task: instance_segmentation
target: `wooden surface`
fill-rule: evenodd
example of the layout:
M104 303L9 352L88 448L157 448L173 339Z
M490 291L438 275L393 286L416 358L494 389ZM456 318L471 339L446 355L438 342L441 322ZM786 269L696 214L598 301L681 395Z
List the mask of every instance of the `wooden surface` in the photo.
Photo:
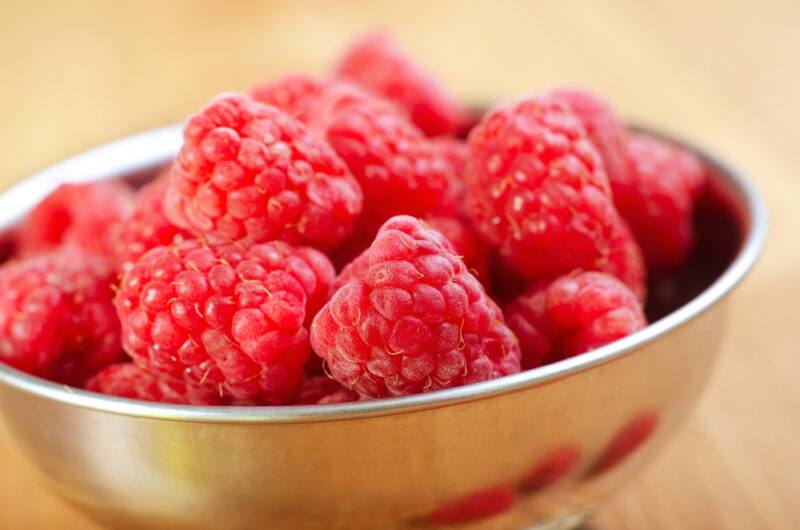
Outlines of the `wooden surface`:
M606 94L625 116L638 122L652 124L706 145L749 173L765 195L771 211L771 237L766 253L755 272L735 295L723 359L695 416L653 465L602 508L595 521L597 529L800 529L800 338L799 211L800 193L800 30L800 3L741 2L679 3L519 2L362 2L354 1L315 4L255 2L0 2L0 181L4 186L70 154L129 133L180 120L219 90L238 89L294 69L322 73L350 36L377 25L388 28L466 101L483 102L563 83L586 85ZM47 493L0 435L0 528L92 529L97 527Z

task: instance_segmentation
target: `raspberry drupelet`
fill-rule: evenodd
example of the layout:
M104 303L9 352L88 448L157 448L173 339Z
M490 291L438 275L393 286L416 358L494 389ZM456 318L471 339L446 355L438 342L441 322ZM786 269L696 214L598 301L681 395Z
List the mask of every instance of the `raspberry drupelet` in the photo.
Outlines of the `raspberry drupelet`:
M430 215L455 215L458 209L459 178L448 154L425 137L387 102L371 95L351 84L340 82L330 84L318 98L311 116L310 128L327 141L344 161L361 186L364 196L364 210L352 237L345 243L357 254L368 246L383 223L392 216L404 214L419 216Z
M178 404L215 405L219 404L219 395L213 390L201 388L189 389L183 379L166 374L148 372L132 362L125 362L111 365L105 368L91 378L85 385L86 390L118 397L154 402Z
M551 91L549 95L564 102L581 121L587 133L589 140L594 144L604 164L612 190L616 196L616 187L618 183L623 184L629 180L624 144L626 135L625 127L617 117L613 108L605 101L598 96L588 91L576 88L561 88Z
M125 271L142 255L147 251L157 246L164 245L170 245L192 237L189 232L176 226L167 219L163 210L163 204L168 184L168 170L154 181L141 188L135 196L133 211L126 223L120 223L116 229L115 254L120 270Z
M522 368L528 369L577 355L629 335L645 327L647 323L641 306L636 297L627 286L609 274L594 272L579 272L562 277L552 282L541 282L533 284L526 293L510 304L505 311L508 326L517 335L522 353Z
M309 300L318 303L326 297L333 269L330 264L326 267L328 277L322 278L317 270L326 258L314 249L295 249L286 243L278 241L245 247L240 245L210 244L190 240L171 247L156 247L141 257L124 277L116 299L117 312L122 323L124 348L139 365L150 371L182 378L192 394L202 395L201 388L217 390L222 404L284 404L292 401L303 378L303 366L309 355L308 333L304 325Z
M371 246L362 256L358 266L344 271L351 279L338 289L314 319L311 329L311 341L315 352L325 360L332 376L345 386L368 398L413 394L482 381L518 372L520 352L516 339L504 323L502 314L442 235L411 216L397 216L386 222Z
M111 256L115 246L114 227L126 221L133 209L133 192L127 185L118 181L102 181L83 184L64 184L59 187L35 207L20 224L17 232L16 249L18 255L25 257L48 251L63 245L75 246L85 251Z
M450 163L453 168L456 175L462 177L464 173L469 155L469 149L467 143L463 140L450 137L440 137L432 140L433 144L439 151Z
M334 246L347 236L362 207L361 189L343 162L325 143L313 137L303 124L275 107L263 104L241 94L224 94L214 99L203 111L191 117L184 131L184 144L173 164L164 208L169 221L211 241L229 242L241 240L250 243L280 239L293 244L327 248Z
M649 270L659 273L676 269L685 264L694 242L693 216L696 202L705 184L706 172L702 162L692 153L682 148L645 134L631 133L627 139L625 152L629 166L630 181L628 185L614 187L615 201L621 215L625 218L639 243Z
M468 269L487 289L490 283L489 265L490 257L490 249L477 237L468 220L456 217L428 217L423 220L434 229L438 230L450 243L455 251L463 260Z
M122 360L123 354L120 342L120 327L114 310L112 284L115 278L113 267L106 259L73 247L67 247L18 261L10 262L0 267L0 360L20 370L58 382L78 386L82 385L86 379L107 365Z
M371 33L356 41L346 53L336 68L336 75L354 82L394 103L405 112L410 120L428 136L452 135L460 131L467 120L467 114L452 97L443 90L436 81L420 68L383 33Z
M599 155L587 136L580 119L560 100L543 95L501 106L487 114L469 136L470 157L466 174L467 187L466 210L482 237L499 248L499 253L508 264L528 280L555 278L576 269L605 271L622 278L644 277L644 271L629 272L626 267L635 266L628 249L619 247L625 242L636 245L626 239L620 218L613 204L608 180ZM631 285L634 289L643 291L643 285Z
M325 83L304 74L296 74L287 76L279 80L262 84L257 86L251 90L252 97L257 101L274 106L303 122L307 124L309 116L309 110L314 101L319 95Z

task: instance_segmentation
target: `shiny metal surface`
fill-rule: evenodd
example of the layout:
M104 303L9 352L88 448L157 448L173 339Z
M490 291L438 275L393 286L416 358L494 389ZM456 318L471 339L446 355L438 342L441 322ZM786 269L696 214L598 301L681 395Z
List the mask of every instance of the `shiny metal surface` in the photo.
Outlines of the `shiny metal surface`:
M727 270L690 303L632 336L589 353L515 376L435 393L361 403L295 407L188 407L152 404L97 395L53 384L0 365L0 414L22 453L35 465L55 491L92 516L114 528L420 529L435 526L428 515L444 504L488 488L502 491L503 513L461 525L469 529L568 528L580 522L602 498L640 469L688 416L711 371L725 324L725 298L756 261L766 235L766 216L762 202L747 181L711 157L699 152L716 170L717 185L726 191L741 219L744 235L739 253ZM0 228L11 224L60 182L124 177L145 179L179 148L180 129L172 126L121 140L59 164L0 194Z

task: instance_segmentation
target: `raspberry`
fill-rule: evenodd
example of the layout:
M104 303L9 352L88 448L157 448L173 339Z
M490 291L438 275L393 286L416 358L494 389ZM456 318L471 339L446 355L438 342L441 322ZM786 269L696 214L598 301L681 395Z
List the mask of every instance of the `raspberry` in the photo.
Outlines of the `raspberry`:
M133 212L127 222L118 225L116 237L115 250L116 259L123 271L128 269L137 259L147 251L157 246L164 245L170 245L192 237L189 233L171 223L166 217L162 208L168 185L167 175L162 175L139 190L135 196Z
M654 412L646 412L637 416L619 430L610 441L596 463L592 467L589 472L590 476L604 472L619 464L650 439L657 429L659 422L659 415Z
M518 338L522 353L522 367L528 369L577 355L629 335L645 327L647 323L640 304L631 290L611 275L594 272L581 272L562 277L552 282L541 282L533 284L525 294L510 304L505 311L508 325Z
M621 219L613 234L609 245L611 250L608 257L609 262L607 267L608 271L616 274L618 278L630 288L641 304L645 303L647 290L646 285L647 273L641 248L631 232L630 228L624 220Z
M454 173L460 177L463 176L469 156L469 149L467 144L464 140L448 137L441 137L431 140L443 157L449 161L453 169Z
M485 287L490 284L489 263L489 248L478 239L468 221L454 217L429 217L424 220L433 228L441 232L450 243L457 254L461 256L469 271L475 275Z
M20 256L30 256L50 250L62 245L72 245L87 251L94 252L104 255L111 255L114 248L114 240L112 227L126 220L131 213L133 193L128 186L118 181L102 181L85 184L63 184L35 207L27 216L19 226L16 245Z
M490 253L488 248L477 238L468 221L454 217L428 217L423 221L432 228L440 232L448 241L455 251L463 260L469 271L486 286L492 284L489 272L489 265ZM352 279L354 275L360 274L369 267L369 257L362 253L347 265L334 283L334 290L341 287Z
M706 174L702 162L689 151L644 134L630 134L625 146L629 166L630 184L614 187L615 200L620 213L627 221L642 249L648 269L658 272L673 270L685 264L694 242L693 214L696 202L705 183Z
M194 239L170 247L162 246L154 248L139 259L125 276L116 298L117 312L122 323L124 347L134 360L149 371L181 377L193 392L199 387L218 391L224 404L284 404L292 400L303 378L303 366L309 355L308 333L303 326L307 310L307 300L319 301L327 295L326 278L319 277L317 269L326 258L313 249L296 249L279 241L245 247L237 245L204 244ZM332 278L332 266L328 265L328 270Z
M299 74L288 76L280 80L260 85L251 90L252 97L259 102L272 105L303 122L308 122L309 108L322 89L323 83L309 76Z
M466 209L484 239L498 246L500 254L507 263L528 280L554 278L577 269L606 271L623 278L643 276L643 271L632 273L624 268L631 262L628 249L619 247L625 241L620 219L612 202L608 180L597 152L587 137L580 120L558 99L544 97L534 97L494 109L472 132L469 139L470 155L466 177L467 182ZM635 290L643 289L641 285L631 285Z
M126 362L111 365L103 369L89 380L85 386L86 390L113 396L146 401L179 404L194 404L215 405L219 403L218 395L214 392L208 392L192 395L186 385L181 379L164 374L154 374L146 371L132 362Z
M353 44L336 68L337 75L354 82L393 102L403 109L413 123L428 136L449 135L456 134L467 120L466 113L427 73L423 71L385 35L380 33L373 33L365 36Z
M312 112L310 127L324 137L345 162L360 184L364 194L364 211L355 232L344 246L350 249L350 255L356 255L368 246L380 226L392 216L402 214L421 216L432 214L454 215L457 211L457 196L458 178L450 161L440 149L409 123L388 103L372 96L352 85L340 82L332 84L323 91Z
M0 360L26 372L58 382L78 386L101 368L122 358L119 324L114 311L112 284L115 276L112 267L104 258L72 247L67 247L15 262L10 262L0 267Z
M331 404L357 401L359 398L357 394L349 390L333 379L324 375L308 377L303 383L299 394L294 403L298 405L325 404Z
M15 248L16 244L15 242L16 236L15 232L11 230L0 231L0 265L11 258L16 252Z
M337 244L348 234L362 207L362 192L344 164L329 147L312 136L303 124L274 107L259 103L244 95L227 94L216 98L201 112L190 119L184 131L184 143L173 165L164 208L168 219L178 226L215 241L234 241L261 242L279 239L295 244L326 248Z
M511 487L503 485L493 487L473 493L439 507L428 516L429 520L437 524L450 524L463 523L487 518L504 512L511 508L516 501L518 495Z
M353 278L339 289L316 316L311 326L311 340L314 351L326 361L332 376L344 385L367 397L378 397L426 392L491 379L519 371L519 349L516 339L504 323L502 313L439 232L427 228L417 219L407 216L399 216L389 220L381 229L376 239L360 260L358 266L342 272Z
M595 146L605 166L612 190L616 196L615 185L628 181L628 172L624 146L625 134L625 128L609 104L594 94L580 89L572 88L562 88L549 92L551 96L565 103L582 122L586 130L589 139Z

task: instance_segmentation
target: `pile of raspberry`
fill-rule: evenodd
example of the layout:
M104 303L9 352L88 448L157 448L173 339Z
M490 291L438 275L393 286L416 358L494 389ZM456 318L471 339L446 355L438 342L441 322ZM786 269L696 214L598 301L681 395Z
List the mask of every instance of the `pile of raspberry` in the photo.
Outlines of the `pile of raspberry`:
M53 381L123 398L191 405L303 405L340 403L428 392L494 379L579 355L640 330L645 326L646 279L685 267L694 246L693 210L707 175L702 163L690 152L657 138L627 130L608 103L581 89L557 89L502 103L476 118L386 35L372 34L354 43L327 78L293 75L241 93L220 94L185 122L181 151L140 190L115 181L62 185L36 206L14 230L1 236L7 260L0 268L0 360L16 368Z

